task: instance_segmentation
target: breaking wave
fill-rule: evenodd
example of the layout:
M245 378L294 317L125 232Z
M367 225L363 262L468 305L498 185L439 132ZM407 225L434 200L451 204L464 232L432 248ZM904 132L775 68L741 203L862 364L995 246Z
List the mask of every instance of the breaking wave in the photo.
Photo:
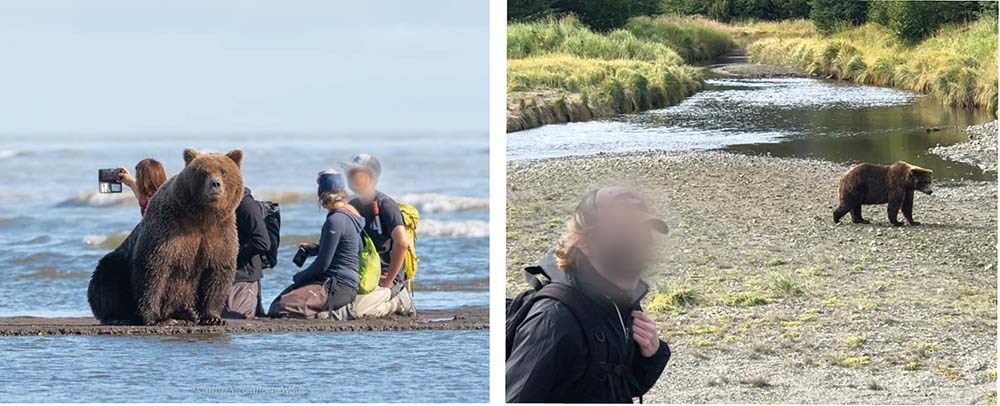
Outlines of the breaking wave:
M418 226L418 237L429 236L452 238L466 238L485 237L489 235L489 223L486 221L476 220L452 221L422 220Z
M421 214L482 210L486 210L490 207L488 199L475 197L457 196L429 193L415 193L398 196L397 201L407 203L414 206ZM315 203L315 193L285 190L253 190L253 194L256 199L275 202L282 204Z
M119 206L129 204L136 204L134 196L130 193L101 193L94 191L90 191L81 193L74 197L58 203L56 207L102 207Z
M454 221L441 221L429 220L421 220L418 226L418 239L425 237L456 238L471 238L484 237L489 235L489 223L486 221L476 220ZM319 234L282 234L281 239L281 245L296 245L300 243L316 243L319 239Z
M115 233L103 235L96 235L88 234L83 239L84 244L90 247L110 250L118 247L128 236L130 232L118 232L120 233Z
M422 213L433 213L452 212L482 210L488 210L489 206L489 199L482 198L444 195L429 193L421 194L406 194L399 197L398 201L407 203L412 205Z

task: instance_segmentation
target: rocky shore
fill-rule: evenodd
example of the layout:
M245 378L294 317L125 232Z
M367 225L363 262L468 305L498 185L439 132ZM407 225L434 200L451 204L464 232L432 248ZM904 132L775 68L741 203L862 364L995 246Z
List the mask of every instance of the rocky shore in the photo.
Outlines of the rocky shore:
M51 335L174 335L228 333L324 332L442 330L489 330L489 318L488 309L484 307L464 307L453 310L430 310L420 311L417 317L408 317L396 316L380 319L366 319L346 321L283 319L228 320L225 326L199 326L187 325L165 326L102 326L92 317L56 318L24 317L12 317L0 318L0 336Z
M934 195L917 195L913 216L924 225L893 227L887 222L885 205L865 207L864 213L872 225L833 224L832 212L837 203L837 180L847 166L818 160L777 158L718 152L605 155L508 163L507 182L507 296L526 289L518 270L535 262L555 244L577 199L592 187L619 182L641 189L666 218L673 232L664 239L662 261L648 276L653 289L644 302L674 351L670 366L644 401L675 403L847 403L963 404L996 402L996 228L997 192L995 183L936 181Z
M929 151L951 160L972 164L978 166L985 171L997 171L998 121L994 121L978 125L968 127L964 130L969 136L969 140L955 145L934 147Z

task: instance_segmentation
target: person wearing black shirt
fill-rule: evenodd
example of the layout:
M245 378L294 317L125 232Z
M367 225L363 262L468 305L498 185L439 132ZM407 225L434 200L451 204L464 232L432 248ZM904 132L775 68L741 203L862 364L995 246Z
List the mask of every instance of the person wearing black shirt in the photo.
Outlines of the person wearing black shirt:
M378 251L382 262L382 276L377 290L364 295L359 295L354 304L354 312L357 317L383 317L391 314L410 315L416 313L411 294L406 286L404 267L404 260L409 244L398 203L390 197L375 189L381 172L381 165L377 158L368 154L357 154L347 163L343 164L350 188L357 196L349 202L365 218L365 231L372 240Z
M269 251L271 245L261 205L253 197L250 188L244 188L243 197L236 210L236 224L239 243L239 249L237 257L237 269L234 282L232 286L223 311L223 318L253 318L258 312L260 293L260 281L263 276L263 256Z

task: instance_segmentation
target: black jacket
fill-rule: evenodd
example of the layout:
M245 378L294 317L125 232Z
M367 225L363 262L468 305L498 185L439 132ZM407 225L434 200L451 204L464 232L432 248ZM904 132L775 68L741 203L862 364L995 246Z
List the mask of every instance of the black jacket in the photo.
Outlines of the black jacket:
M565 283L587 298L592 307L591 314L602 315L596 325L601 332L599 341L585 335L582 325L568 306L552 298L538 298L516 331L506 364L506 401L513 403L628 403L647 392L656 382L669 360L670 352L667 343L661 340L658 352L649 358L643 357L632 336L632 310L642 310L639 303L649 288L644 284L632 293L615 288L585 263L567 272L560 271L549 257L542 265L545 275L554 283ZM606 348L599 350L606 354L607 365L599 365L603 361L593 359L590 346L605 342Z
M269 252L271 244L264 218L264 213L261 205L251 195L250 189L245 188L242 199L236 210L237 230L239 242L239 252L237 258L237 268L235 282L254 282L263 278L263 265L261 256Z

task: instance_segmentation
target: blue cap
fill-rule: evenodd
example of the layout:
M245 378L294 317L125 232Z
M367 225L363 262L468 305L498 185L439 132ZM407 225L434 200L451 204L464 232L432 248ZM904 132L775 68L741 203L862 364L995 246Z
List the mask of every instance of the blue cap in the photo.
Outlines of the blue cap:
M317 183L318 185L318 195L328 192L332 192L340 190L346 190L346 181L343 175L334 169L328 169L318 173Z

